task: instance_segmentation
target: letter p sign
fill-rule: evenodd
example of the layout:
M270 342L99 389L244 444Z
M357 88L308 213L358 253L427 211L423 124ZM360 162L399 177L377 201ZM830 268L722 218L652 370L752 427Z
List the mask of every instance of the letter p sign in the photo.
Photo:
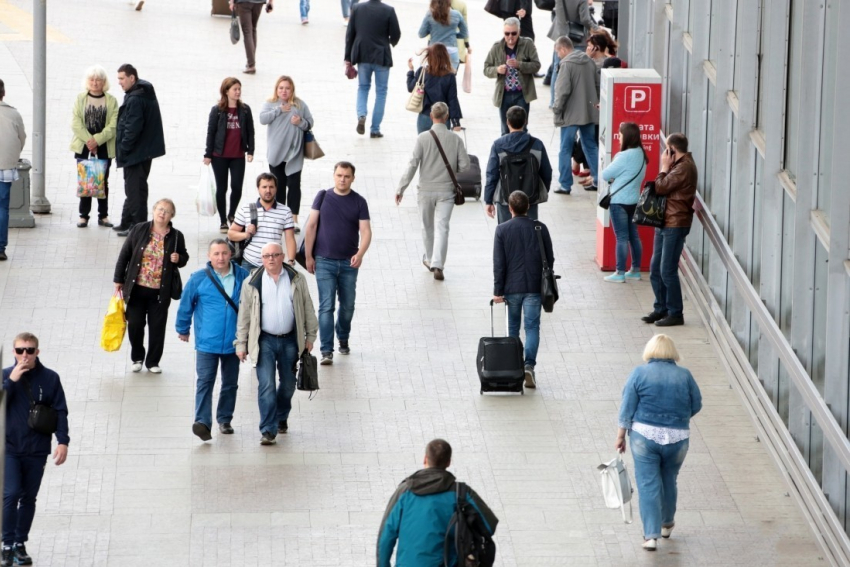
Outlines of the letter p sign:
M647 86L630 86L625 88L625 112L640 113L648 112L651 107L651 89Z

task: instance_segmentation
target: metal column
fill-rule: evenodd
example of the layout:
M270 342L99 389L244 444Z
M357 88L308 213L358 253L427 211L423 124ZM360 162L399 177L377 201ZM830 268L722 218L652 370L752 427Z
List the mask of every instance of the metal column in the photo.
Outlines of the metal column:
M33 158L31 177L31 210L35 213L48 215L51 211L51 205L46 197L45 188L45 169L46 95L46 0L34 0L33 5L33 134L32 138Z

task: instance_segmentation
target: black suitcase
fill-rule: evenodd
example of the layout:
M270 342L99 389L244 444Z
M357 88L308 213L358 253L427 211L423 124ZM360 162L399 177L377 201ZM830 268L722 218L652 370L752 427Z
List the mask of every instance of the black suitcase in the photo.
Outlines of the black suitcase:
M491 336L480 338L476 360L476 364L481 384L480 393L489 392L518 392L524 395L524 351L522 341L517 337L495 337L493 321L493 299L490 303L491 313ZM506 323L507 321L507 303L506 305Z
M462 190L464 197L473 197L479 201L482 191L482 176L480 164L478 157L473 155L469 155L470 165L467 169L456 174L456 179ZM466 147L466 136L464 127L464 141Z

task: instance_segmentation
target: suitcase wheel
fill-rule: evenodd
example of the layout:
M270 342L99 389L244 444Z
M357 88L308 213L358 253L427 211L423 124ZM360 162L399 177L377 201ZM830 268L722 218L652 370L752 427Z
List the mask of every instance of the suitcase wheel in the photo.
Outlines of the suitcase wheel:
M476 184L475 189L475 197L476 201L480 200L482 189L481 185L480 184Z

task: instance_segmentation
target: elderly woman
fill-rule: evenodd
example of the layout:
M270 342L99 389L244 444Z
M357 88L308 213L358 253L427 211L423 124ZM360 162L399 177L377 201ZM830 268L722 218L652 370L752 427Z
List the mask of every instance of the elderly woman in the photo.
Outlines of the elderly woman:
M157 374L162 372L159 364L163 351L168 311L172 299L179 299L182 292L182 282L177 268L185 266L189 259L183 234L172 226L171 220L177 212L172 199L161 199L153 205L153 220L135 225L130 231L117 260L114 276L115 291L123 293L127 306L126 311L133 372L140 372L144 364L150 372ZM144 346L144 333L146 322L148 326L148 349L146 354Z
M429 9L420 26L419 37L424 38L430 35L429 46L438 43L445 45L451 60L453 70L456 71L460 62L459 50L457 46L457 39L467 40L469 36L467 24L463 16L459 11L452 9L450 0L431 0ZM466 48L470 47L466 41Z
M643 358L647 363L633 370L624 388L619 418L619 429L615 447L620 452L625 452L625 436L628 431L634 461L636 482L640 501L640 514L644 530L644 550L656 551L658 537L669 538L674 527L677 498L677 477L689 448L689 421L702 407L701 393L691 373L686 369L677 365L679 355L672 339L666 335L660 334L651 338L644 349Z
M301 175L304 159L304 134L312 128L314 121L309 109L304 101L296 97L294 82L289 76L282 76L277 79L273 96L265 103L260 115L260 123L268 126L267 135L267 155L270 171L277 179L277 202L285 205L291 209L294 222L297 223L301 199ZM301 232L296 224L295 232Z
M108 93L109 83L106 72L101 66L95 65L88 69L83 80L83 92L78 95L73 108L71 127L74 134L69 148L74 152L77 163L89 159L106 160L104 179L104 198L98 199L98 225L104 227L113 227L108 218L108 180L111 163L116 151L116 135L118 112L118 104L116 98ZM92 197L80 197L78 227L87 228L92 204Z

